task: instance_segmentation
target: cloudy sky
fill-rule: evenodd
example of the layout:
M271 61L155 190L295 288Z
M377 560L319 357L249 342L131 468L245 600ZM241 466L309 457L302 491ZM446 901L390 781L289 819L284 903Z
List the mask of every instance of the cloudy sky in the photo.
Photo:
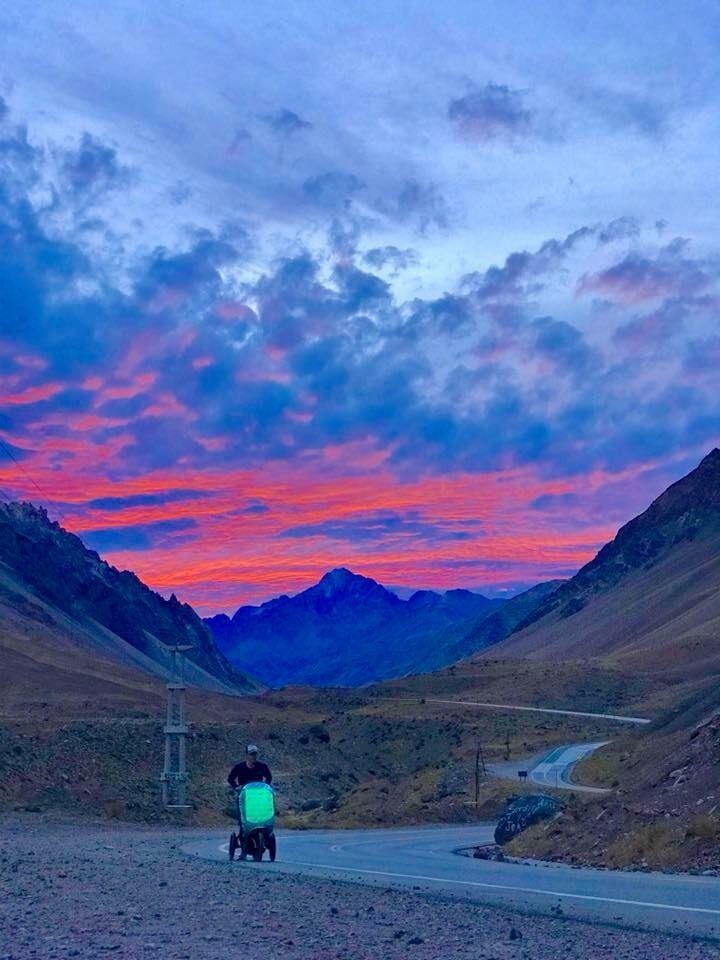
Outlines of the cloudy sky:
M5 495L35 500L115 564L211 613L306 587L339 563L395 586L482 586L495 595L575 570L625 522L720 440L717 189L720 9L712 2L556 2L539 8L523 2L394 0L165 3L7 0L0 11L0 367L0 485Z

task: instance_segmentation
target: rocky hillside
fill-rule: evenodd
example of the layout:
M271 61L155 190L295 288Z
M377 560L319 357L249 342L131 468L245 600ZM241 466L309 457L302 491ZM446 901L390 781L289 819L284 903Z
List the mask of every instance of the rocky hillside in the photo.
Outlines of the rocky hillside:
M544 663L574 662L591 670L603 666L627 676L642 677L655 691L641 708L655 720L649 727L618 738L580 766L577 773L583 781L610 787L610 794L588 807L568 809L557 821L533 829L515 843L515 852L611 867L635 866L658 869L720 870L720 794L718 772L720 761L720 574L720 451L714 449L692 472L665 491L645 512L626 524L594 560L548 598L509 638L494 648L493 654Z
M672 680L702 680L710 670L720 669L720 450L714 450L688 475L670 487L646 511L621 528L614 540L602 548L596 557L539 605L497 649L494 655L545 659L602 657L610 658L625 670L659 671Z
M46 664L65 671L65 677L83 664L86 679L99 662L112 661L131 672L137 669L157 677L168 677L171 664L170 644L191 644L186 672L189 683L225 693L246 693L260 689L257 683L231 666L218 649L210 632L190 606L181 603L173 596L167 601L128 571L118 571L85 547L80 539L49 520L45 511L27 503L0 503L0 645L8 672L6 679L15 685L32 684L30 678ZM88 696L92 695L92 684L85 680Z
M387 677L436 668L458 659L449 644L441 643L441 631L453 624L463 624L466 630L505 603L465 590L450 590L443 594L423 589L405 601L373 580L340 567L326 574L316 585L293 597L281 596L258 607L242 606L232 618L222 615L207 620L223 652L238 668L247 670L274 687L290 683L354 686Z
M576 774L582 781L606 786L611 792L591 805L572 805L556 821L538 826L513 843L513 852L572 862L620 868L669 869L720 872L720 692L714 681L682 700L656 721L649 731L616 739L581 765Z

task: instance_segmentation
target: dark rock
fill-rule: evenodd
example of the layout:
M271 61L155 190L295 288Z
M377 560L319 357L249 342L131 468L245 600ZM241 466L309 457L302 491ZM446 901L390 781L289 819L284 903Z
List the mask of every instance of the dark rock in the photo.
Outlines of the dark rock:
M508 842L530 826L536 823L554 816L562 810L562 804L554 798L549 796L540 794L521 797L511 798L505 811L498 822L495 832L495 842L500 845Z

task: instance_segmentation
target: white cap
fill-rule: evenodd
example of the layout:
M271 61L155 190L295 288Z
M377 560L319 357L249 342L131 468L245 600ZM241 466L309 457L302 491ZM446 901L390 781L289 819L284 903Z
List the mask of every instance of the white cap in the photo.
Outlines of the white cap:
M253 745L252 743L247 745L246 749L246 753L251 754L255 753L255 754L259 753L258 747L254 744Z

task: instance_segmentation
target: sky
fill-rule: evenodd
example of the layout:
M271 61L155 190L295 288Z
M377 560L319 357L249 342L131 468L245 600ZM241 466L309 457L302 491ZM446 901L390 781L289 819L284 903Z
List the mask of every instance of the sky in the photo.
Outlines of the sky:
M33 500L110 562L209 615L305 588L335 565L402 587L471 587L504 596L544 579L571 575L625 523L720 441L719 243L715 200L720 132L720 9L714 2L555 2L540 9L521 2L386 0L382 2L165 3L7 0L0 11L0 483L3 496Z

